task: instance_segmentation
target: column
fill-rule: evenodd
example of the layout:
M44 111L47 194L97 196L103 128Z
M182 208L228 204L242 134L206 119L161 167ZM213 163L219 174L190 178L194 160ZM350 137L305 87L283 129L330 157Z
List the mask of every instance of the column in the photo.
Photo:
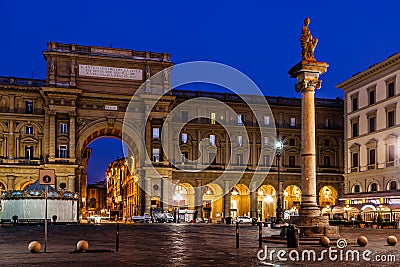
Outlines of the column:
M302 206L301 211L303 208L316 209L319 211L316 201L316 160L315 137L315 111L314 96L315 92L314 83L309 83L302 89L302 124L301 135L302 147L301 151L302 163Z
M301 190L302 188L302 203L299 212L299 216L309 218L301 222L305 223L309 219L308 225L313 220L320 216L320 211L317 204L316 181L316 171L315 120L315 106L314 99L315 89L319 89L321 86L321 81L318 80L320 74L326 72L328 64L324 62L320 62L303 60L290 69L289 72L290 76L297 79L298 82L295 86L296 92L301 92L302 96L301 129L301 151L302 173Z
M75 141L76 143L75 134L75 123L76 121L75 114L69 114L70 118L69 125L70 123L69 136L69 158L74 159L75 159Z
M231 217L231 197L230 186L229 181L225 181L224 184L224 191L222 191L226 194L223 197L223 216L224 218Z
M55 117L56 113L53 111L49 111L48 113L50 117L49 128L50 129L49 134L49 155L50 159L54 160L55 156L56 145L55 134L56 136L55 127Z
M257 190L250 192L250 216L253 218L258 218L257 210L258 204L258 194Z
M224 218L230 217L231 215L231 193L229 192L223 196L223 212Z
M197 214L197 218L202 218L203 216L203 194L202 181L200 180L196 180L195 194L195 207Z

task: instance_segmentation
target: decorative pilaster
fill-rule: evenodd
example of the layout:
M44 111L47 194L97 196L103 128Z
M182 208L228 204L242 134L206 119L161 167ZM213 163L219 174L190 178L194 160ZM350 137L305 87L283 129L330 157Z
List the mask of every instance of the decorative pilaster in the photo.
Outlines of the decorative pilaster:
M70 123L69 136L69 158L74 159L75 159L75 150L76 146L75 145L76 142L75 133L76 135L75 130L76 118L76 114L71 114L73 113L69 114L70 118L69 125Z
M14 121L10 119L9 124L8 142L8 157L10 158L14 158L16 155L15 136L14 135Z
M56 112L52 111L49 111L48 114L50 118L49 121L49 130L50 128L49 135L49 158L52 160L56 159L55 158L56 145L55 138L56 134L55 127L55 118Z
M7 175L7 190L15 190L15 180L16 176L14 175Z

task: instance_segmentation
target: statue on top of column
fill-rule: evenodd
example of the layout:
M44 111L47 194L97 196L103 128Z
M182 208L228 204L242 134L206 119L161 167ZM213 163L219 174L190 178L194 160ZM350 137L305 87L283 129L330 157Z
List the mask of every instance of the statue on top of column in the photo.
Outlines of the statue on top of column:
M302 34L300 39L302 50L302 60L306 60L317 61L314 57L314 51L316 46L318 42L318 38L313 38L309 29L308 26L310 23L310 18L306 18L304 21L304 25L302 28Z

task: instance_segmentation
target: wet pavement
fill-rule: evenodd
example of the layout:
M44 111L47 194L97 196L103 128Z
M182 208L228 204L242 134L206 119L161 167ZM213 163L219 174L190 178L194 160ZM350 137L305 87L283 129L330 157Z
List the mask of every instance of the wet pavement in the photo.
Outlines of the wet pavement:
M353 243L359 235L365 235L369 240L369 244L363 248L351 244L341 250L332 245L331 250L338 250L329 257L329 249L318 246L302 246L297 249L290 249L283 245L262 243L267 246L267 258L264 252L259 253L258 242L258 228L247 225L240 225L240 248L235 248L235 225L207 224L139 224L120 224L120 236L119 251L115 253L115 224L109 224L55 225L49 226L47 253L33 254L29 253L27 247L30 241L35 240L41 242L43 252L43 226L0 226L0 266L275 266L320 266L322 261L324 266L335 266L339 264L343 266L400 266L400 253L397 249L399 245L392 247L386 245L386 236L391 235L397 235L400 239L400 230L390 229L363 229L341 228L341 234L349 243ZM82 239L89 241L89 251L85 253L73 253L77 242ZM359 250L360 260L346 261L346 250ZM303 250L313 250L316 254L316 260L308 260L306 253L302 262L302 254ZM264 227L264 235L276 234L276 230ZM367 258L363 260L362 255L367 249L372 251ZM377 262L376 255L387 258L385 262ZM392 258L387 262L390 255L396 256ZM280 252L281 259L276 258ZM299 254L299 262L295 257ZM276 251L271 256L272 249ZM337 255L336 261L333 261L335 255ZM258 253L261 260L256 258ZM328 250L322 254L323 249Z

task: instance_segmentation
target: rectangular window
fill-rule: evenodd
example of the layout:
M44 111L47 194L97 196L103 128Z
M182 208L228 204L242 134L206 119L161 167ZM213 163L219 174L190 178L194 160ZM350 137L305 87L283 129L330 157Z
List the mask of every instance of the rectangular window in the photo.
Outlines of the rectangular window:
M65 145L60 145L59 148L59 158L67 158L67 146Z
M391 127L395 125L395 113L393 109L392 111L388 111L387 114L387 127Z
M188 122L188 111L182 111L182 122Z
M215 147L216 145L215 135L210 135L209 137L210 141L210 145Z
M394 145L389 145L388 148L388 160L389 162L393 162L395 159L395 149Z
M237 124L239 125L243 125L243 116L240 114L238 114L237 117Z
M25 130L26 128L26 134L30 134L29 135L33 134L33 126L26 126Z
M211 124L215 124L216 122L216 113L211 113L210 116L210 122Z
M268 116L264 116L264 126L269 126L270 124L270 117Z
M358 97L354 96L353 98L352 96L352 102L351 100L352 106L352 111L354 111L358 110Z
M268 145L269 141L269 138L268 137L264 137L264 145Z
M186 133L182 133L181 136L181 142L184 144L188 143L187 142L187 134Z
M160 138L160 129L158 128L153 128L152 134L153 138Z
M375 94L376 96L375 89L371 89L368 93L369 101L369 105L371 105L375 103L376 102L375 97L376 99Z
M33 158L33 153L34 152L33 148L34 150L33 146L26 146L25 149L25 158L29 160Z
M242 146L243 142L242 144L243 140L242 136L237 136L237 144L238 146Z
M182 152L181 156L182 158L182 163L187 163L188 159L188 152Z
M264 155L264 166L270 166L271 162L270 164L270 155Z
M62 134L66 134L67 132L67 124L65 123L60 123L60 133Z
M331 118L325 118L325 128L330 129L331 127Z
M25 104L25 113L28 114L33 114L33 102L31 101L26 101Z
M353 122L352 125L352 137L357 137L359 133L358 130L358 122Z
M359 166L358 153L352 153L352 167L354 168Z
M371 132L375 132L376 130L376 118L374 117L369 117L368 121L369 123L369 130L370 134Z
M295 161L295 156L289 156L289 166L291 167L295 167L296 166Z
M243 154L237 154L237 162L238 166L243 166Z
M152 158L153 162L160 162L160 149L156 148L153 148L152 151Z
M375 149L369 149L369 155L368 164L370 165L374 165L375 163Z
M289 141L289 145L291 146L295 146L295 139L294 138L290 138Z
M394 81L387 83L387 94L388 98L393 97L395 94L395 85Z
M296 120L293 116L291 119L290 117L290 127L295 127L296 125Z
M328 167L329 168L331 166L330 161L330 156L324 156L324 167Z
M209 153L209 163L212 164L216 164L216 153Z

